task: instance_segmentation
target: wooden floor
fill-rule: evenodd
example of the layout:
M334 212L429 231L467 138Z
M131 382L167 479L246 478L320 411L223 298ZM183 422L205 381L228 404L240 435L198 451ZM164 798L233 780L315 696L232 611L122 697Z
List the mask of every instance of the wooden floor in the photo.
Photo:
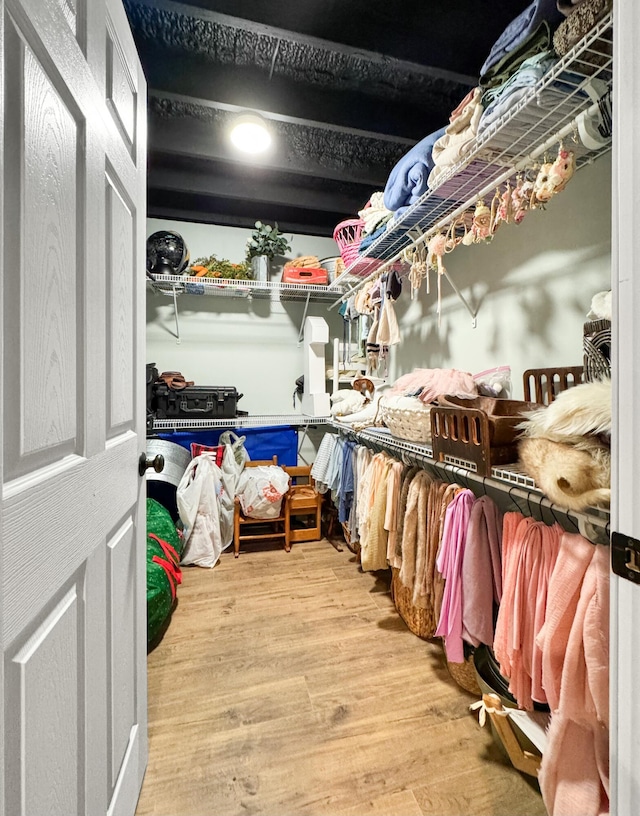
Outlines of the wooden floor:
M309 816L316 813L337 816L541 816L546 812L534 784L511 768L467 706L476 698L462 691L449 677L439 644L424 642L409 632L394 609L385 579L361 572L346 545L341 553L325 541L294 545L289 555L280 549L247 550L236 561L228 551L214 570L186 568L173 620L161 643L149 656L149 763L136 816Z

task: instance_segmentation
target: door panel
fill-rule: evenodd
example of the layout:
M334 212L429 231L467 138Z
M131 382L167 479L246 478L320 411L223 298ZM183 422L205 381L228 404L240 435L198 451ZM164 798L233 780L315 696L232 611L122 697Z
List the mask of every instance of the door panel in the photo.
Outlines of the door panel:
M7 812L19 816L44 813L78 814L79 764L67 762L67 757L78 755L79 730L79 712L82 708L78 695L78 667L80 660L78 645L81 640L81 617L77 586L75 585L52 603L51 609L24 644L19 647L7 666L8 695L5 702L7 714L7 734L14 734L16 751L7 755L12 766L6 769L11 776L18 776L24 780L24 795L17 786L9 789L7 799ZM60 674L53 678L50 667L55 664ZM27 762L25 758L39 756L39 762Z
M133 390L131 381L132 373L130 359L133 337L135 307L134 296L135 262L134 227L132 212L116 189L111 179L107 177L106 202L107 284L109 297L110 317L107 333L107 343L109 380L106 393L110 394L110 409L107 436L111 437L115 431L133 427L134 418Z
M118 126L123 137L123 141L132 149L135 143L136 111L138 101L135 82L131 64L127 60L120 46L114 33L114 25L108 16L107 21L107 58L106 77L107 89L106 93L111 113Z
M132 725L135 721L136 703L135 693L137 685L130 681L136 676L135 645L134 638L122 638L119 633L135 631L136 585L131 579L134 573L135 559L135 529L133 521L130 517L115 533L108 542L108 559L107 566L109 579L108 624L109 657L108 674L108 696L110 728L109 732L110 756L109 784L112 793L115 787L129 743Z
M76 264L77 161L78 126L32 52L19 36L11 17L6 18L5 80L9 102L6 112L5 137L6 168L5 189L10 190L13 203L3 240L6 269L27 270L23 278L16 273L4 276L5 304L3 327L6 347L13 351L4 358L5 381L14 385L5 391L5 436L4 483L33 470L57 462L66 454L77 452L76 382L77 378L76 339L78 327Z
M77 377L76 338L82 315L78 313L76 298L77 283L76 234L77 211L82 205L77 200L78 125L54 89L30 49L24 49L22 129L23 133L23 160L19 169L23 177L21 209L24 219L19 232L13 239L22 238L20 267L27 271L21 282L20 313L20 370L16 384L23 399L20 409L20 458L49 449L45 462L65 443L73 444L76 451L76 381ZM47 400L38 399L42 392L47 395Z
M3 271L0 293L3 314L0 437L3 441L0 566L0 630L2 686L0 816L133 814L146 762L145 487L137 472L137 460L144 447L143 321L144 275L145 126L138 99L145 96L144 82L120 0L0 0L0 18L4 24L2 101L4 109L1 192L13 205L3 209L1 244Z
M74 35L76 35L78 26L77 11L75 0L57 0L57 3L64 18Z

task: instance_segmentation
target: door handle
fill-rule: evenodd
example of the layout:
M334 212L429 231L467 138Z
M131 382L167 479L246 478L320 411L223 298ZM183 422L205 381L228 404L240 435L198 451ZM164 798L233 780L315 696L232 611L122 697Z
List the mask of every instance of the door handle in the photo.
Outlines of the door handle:
M148 468L152 468L156 473L160 473L164 468L165 463L164 458L161 454L157 454L153 459L147 459L146 453L142 452L139 458L138 465L139 476L143 476Z

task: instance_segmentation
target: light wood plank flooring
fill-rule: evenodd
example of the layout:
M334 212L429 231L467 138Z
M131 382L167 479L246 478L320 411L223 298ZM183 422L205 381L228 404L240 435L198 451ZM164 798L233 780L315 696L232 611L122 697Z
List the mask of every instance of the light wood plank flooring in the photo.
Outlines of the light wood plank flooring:
M474 699L450 679L439 643L424 642L409 632L395 611L385 578L361 572L346 545L341 553L325 541L293 545L291 554L275 548L247 549L236 561L228 551L214 570L185 568L173 620L160 645L148 656L150 758L136 816L306 816L543 816L545 810L535 784L514 770L467 708Z

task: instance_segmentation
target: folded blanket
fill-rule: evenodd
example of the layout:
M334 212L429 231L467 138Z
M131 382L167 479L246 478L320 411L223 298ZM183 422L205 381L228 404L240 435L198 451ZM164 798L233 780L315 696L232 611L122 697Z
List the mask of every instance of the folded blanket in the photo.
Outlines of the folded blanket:
M407 396L418 395L421 401L426 404L435 400L437 396L444 394L450 394L462 397L470 397L477 396L477 386L471 374L453 369L415 369L412 373L400 376L386 394L391 395L403 395Z
M483 111L478 127L478 136L506 114L508 110L515 106L546 73L556 64L557 60L551 51L545 51L525 60L520 67L506 82L501 85L487 90L482 97Z
M536 31L542 21L547 21L553 29L559 24L563 17L556 5L556 0L535 0L523 12L510 23L492 47L490 52L481 69L481 76L487 72L507 54L523 43L530 35Z
M384 206L383 197L383 192L376 192L372 194L367 207L358 212L358 216L364 221L364 226L362 231L363 235L367 235L376 231L381 225L385 224L392 216L392 212Z
M386 233L387 229L385 222L372 233L368 235L364 236L358 248L358 253L364 253L368 248L372 244L382 235Z
M391 211L396 211L401 207L406 207L416 202L428 189L427 183L429 175L433 167L432 152L434 144L445 132L445 127L430 134L419 142L404 155L392 170L387 181L384 192L384 206Z
M519 45L514 49L506 54L486 71L482 73L479 82L480 86L485 89L501 85L520 67L525 60L537 54L551 49L552 41L552 34L548 23L543 20L535 31Z
M447 127L444 134L437 140L433 147L432 156L434 166L428 178L428 186L432 188L436 187L445 171L464 157L474 145L478 126L482 112L481 98L482 92L480 88L476 88L464 109Z

